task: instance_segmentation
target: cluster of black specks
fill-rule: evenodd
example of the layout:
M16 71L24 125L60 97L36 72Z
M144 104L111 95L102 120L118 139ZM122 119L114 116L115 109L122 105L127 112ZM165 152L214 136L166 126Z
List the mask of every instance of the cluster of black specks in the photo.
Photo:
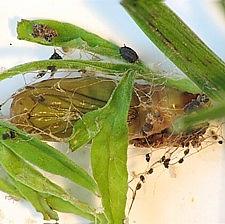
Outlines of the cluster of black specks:
M16 134L15 131L11 130L2 134L2 140L11 139L15 139L16 138Z
M124 59L130 63L136 63L134 62L138 61L139 58L136 52L131 48L124 45L124 47L121 47L119 50L120 54L122 57Z
M146 182L146 177L149 175L153 174L154 170L157 166L157 163L159 166L159 164L163 165L163 167L167 169L171 166L175 164L180 164L184 162L185 157L189 155L190 151L191 150L187 147L186 146L183 150L182 148L183 155L179 158L176 157L178 156L173 154L176 152L176 149L171 151L166 151L164 155L161 156L158 160L154 162L150 165L149 163L151 162L151 153L149 153L145 154L145 159L148 164L148 168L145 172L138 174L139 179L137 183L135 189L134 187L132 199L129 211L130 211L136 197L137 191L141 189L143 184Z
M202 146L201 143L204 139L207 139L207 136L203 137L204 134L207 134L206 129L207 131L208 125L205 126L207 127L200 128L190 133L184 134L184 136L181 136L179 140L176 141L180 143L178 144L173 146L166 150L160 158L155 161L152 161L151 157L151 153L146 153L144 157L146 162L148 163L147 168L145 171L135 175L135 179L137 176L139 179L133 191L133 195L132 200L130 207L130 211L134 202L137 192L137 191L141 189L146 180L146 177L152 174L158 166L167 169L171 167L176 164L183 164L186 159L187 158L203 149L202 147L200 148L198 147ZM224 140L223 136L219 135L214 131L212 130L208 130L210 131L210 135L209 136L219 144L223 144ZM200 104L202 103L206 103L208 102L208 98L204 95L200 95L196 98ZM157 139L153 139L153 143ZM170 138L174 136L170 135ZM160 134L164 134L164 132ZM148 143L150 142L149 140Z
M57 31L46 25L42 24L35 24L33 25L33 29L32 36L35 38L41 38L49 42L51 42L54 38L58 36L58 35Z

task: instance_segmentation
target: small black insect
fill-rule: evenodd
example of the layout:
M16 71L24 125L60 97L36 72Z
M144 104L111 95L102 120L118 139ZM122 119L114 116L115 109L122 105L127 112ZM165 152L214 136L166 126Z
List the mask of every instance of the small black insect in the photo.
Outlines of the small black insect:
M184 111L190 113L188 112L192 112L200 108L200 107L208 102L209 102L209 98L204 94L200 94L202 95L198 95L198 97L190 102L186 105L185 104Z
M16 135L15 131L11 130L10 129L9 134L11 139L13 139L17 136Z
M16 135L15 131L11 130L8 132L6 132L2 134L2 139L4 140L9 139L13 139L17 136Z
M57 69L56 66L52 65L54 66L47 66L47 70L50 70L51 72L50 76L52 76L56 73Z
M197 99L200 103L204 104L210 101L209 100L209 99L207 95L203 94L202 94L198 96Z
M54 48L54 53L51 55L49 59L62 59L62 57L57 53L55 49Z
M131 48L124 45L124 47L121 47L119 50L120 53L122 57L123 58L130 63L132 63L136 62L139 58L136 52Z
M39 78L41 78L48 72L43 70L39 72L36 77Z
M193 100L187 104L185 105L184 110L186 113L189 113L194 111L198 109L199 108L201 103L196 99L194 100Z
M219 139L218 144L223 144L223 142L224 141L220 140Z

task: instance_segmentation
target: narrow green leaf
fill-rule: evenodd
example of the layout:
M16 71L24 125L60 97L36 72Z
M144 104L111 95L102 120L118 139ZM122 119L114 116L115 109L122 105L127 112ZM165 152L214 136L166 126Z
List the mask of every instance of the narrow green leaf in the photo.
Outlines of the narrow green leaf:
M122 76L127 70L132 70L136 72L136 78L143 79L152 83L161 84L165 84L165 85L179 89L182 91L186 91L192 93L200 93L201 91L190 79L184 78L177 78L167 77L161 74L155 73L149 69L135 64L128 64L112 63L91 61L79 60L40 60L42 61L37 61L23 64L19 65L4 71L0 75L0 80L4 80L4 79L12 77L19 74L26 73L34 71L43 70L47 70L47 66L55 66L59 71L60 69L67 70L78 70L83 69L87 71L94 72L101 72L111 75L118 75Z
M75 123L74 130L74 134L70 142L72 149L76 149L85 143L93 139L91 151L91 157L93 174L98 184L102 198L103 205L107 216L111 223L121 223L125 217L125 211L127 187L127 158L128 136L127 117L130 104L134 79L134 72L130 72L126 75L125 75L116 88L106 106L96 111L85 114L82 119Z
M35 190L43 193L47 193L64 198L68 198L68 196L61 188L50 181L41 174L30 165L21 159L3 145L1 143L0 148L0 162L2 166L10 176L12 176L15 180L20 182L26 185Z
M34 206L37 211L42 213L44 218L44 220L50 220L50 219L54 220L58 220L58 216L56 212L55 211L74 214L82 217L92 221L96 220L97 215L96 213L96 217L88 212L87 213L83 207L82 209L68 201L64 201L63 199L50 195L46 194L42 194L24 185L19 182L15 182L15 184L20 192L24 197L26 199Z
M33 205L37 211L42 213L45 220L51 220L49 219L58 220L58 216L56 212L54 211L69 213L75 214L92 221L94 221L98 215L96 213L96 217L88 212L87 213L85 208L84 207L84 203L81 208L75 204L72 204L71 202L63 200L63 199L47 194L43 194L34 190L34 189L30 188L23 184L17 181L14 181L14 185L17 187L17 191L21 193L21 195ZM87 210L89 210L88 207L87 205Z
M3 71L0 75L0 80L6 79L18 74L27 73L32 71L43 70L47 69L48 66L56 66L57 69L61 69L76 70L84 69L88 71L103 72L108 73L112 75L115 73L119 73L117 74L122 75L128 70L133 70L140 74L145 73L143 74L148 73L149 76L155 77L154 73L150 71L147 69L135 64L115 63L100 62L83 60L43 60L39 61L36 61L19 65L7 70Z
M81 215L80 216L92 221L94 221L97 216L97 214L96 213L96 217L92 214L88 213L90 212L85 212L85 210L83 207L82 209L78 206L76 206L70 202L54 196L47 196L46 199L47 202L50 207L55 210L61 212L65 213L69 213L77 215Z
M51 208L43 197L36 191L19 182L15 181L15 184L20 193L22 194L24 198L32 204L38 213L39 212L43 214L44 220L57 220L59 219L57 213Z
M14 184L14 182L13 182L11 177L6 173L2 167L0 167L0 191L4 191L2 192L9 194L9 196L16 197L14 198L18 199L23 197L18 190Z
M0 148L0 163L6 172L12 177L15 182L16 186L22 195L28 200L40 211L48 211L47 214L54 216L54 213L50 214L48 210L49 205L45 201L45 200L36 193L37 191L41 195L53 196L63 200L61 206L64 207L66 202L70 203L74 208L74 212L79 211L78 215L81 215L87 217L88 215L93 218L96 216L95 211L86 204L76 199L63 190L62 188L55 184L45 177L39 172L32 167L31 165L20 158L1 143ZM58 206L59 208L59 202Z
M225 95L225 84L224 86L225 78L225 63L213 53L190 29L186 26L182 20L169 9L163 1L137 0L123 0L122 4L145 33L162 52L178 67L204 92L213 100L223 102Z
M22 20L18 23L17 27L18 39L25 40L45 45L52 46L75 48L81 49L95 53L121 59L119 51L119 47L115 44L102 38L95 34L89 32L81 28L71 24L67 23L60 22L52 20L44 20L41 19L37 20ZM42 37L35 37L34 32L34 26L39 24L44 25L49 28L53 29L56 33L56 37L49 41Z
M12 125L4 121L0 120L0 136L5 133L6 133L10 130L14 130L16 133L16 139L8 139L4 140L0 138L0 145L3 145L8 148L22 158L28 161L42 169L51 173L65 177L69 179L75 183L78 184L95 193L98 191L96 184L92 177L83 169L77 165L71 160L69 159L63 154L57 150L47 144L32 136L24 132Z
M213 120L225 118L225 105L224 103L220 105L215 105L214 107L206 109L199 110L190 114L179 118L174 122L173 126L173 130L177 132L180 132L185 130L189 130L197 126L197 125L208 121L208 122Z

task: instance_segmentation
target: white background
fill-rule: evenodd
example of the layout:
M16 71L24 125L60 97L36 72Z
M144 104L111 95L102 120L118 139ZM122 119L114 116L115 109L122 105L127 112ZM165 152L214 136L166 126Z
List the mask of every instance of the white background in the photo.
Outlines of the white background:
M166 57L157 50L154 46L146 37L116 0L67 0L63 1L55 0L45 0L33 1L19 0L21 1L9 0L6 1L0 0L0 67L4 68L8 68L14 65L38 59L48 58L52 52L52 48L36 45L22 41L16 40L16 22L22 18L48 18L55 19L72 23L82 27L116 43L122 46L124 44L133 48L137 51L142 60L157 70L165 71L170 74L180 72L172 64L168 63ZM225 205L225 157L223 147L216 146L215 148L208 149L189 159L184 164L175 168L176 178L171 178L171 173L164 171L156 174L147 180L147 182L137 196L133 209L130 216L130 223L147 224L181 224L185 223L190 224L194 223L208 224L225 223L225 215L224 211ZM225 15L214 1L199 0L199 1L170 0L166 2L201 38L212 49L224 60L225 58L225 28L224 23L225 19ZM0 224L39 224L43 223L41 215L37 214L28 203L21 203L6 199L2 192L0 202ZM144 152L131 151L129 158L130 171L135 171L137 167L142 166L144 159ZM1 100L5 99L9 93L20 85L15 81L9 80L0 83ZM70 215L60 215L60 224L65 224L86 223Z

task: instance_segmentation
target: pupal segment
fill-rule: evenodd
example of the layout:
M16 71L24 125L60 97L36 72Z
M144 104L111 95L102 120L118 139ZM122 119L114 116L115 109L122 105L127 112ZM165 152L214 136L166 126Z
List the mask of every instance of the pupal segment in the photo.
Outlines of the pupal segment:
M11 107L11 122L15 123L18 127L30 133L40 135L44 140L59 141L65 140L71 136L74 122L87 112L95 110L104 106L107 102L117 84L115 80L97 77L84 77L80 78L71 78L46 80L28 87L13 97L13 101ZM171 124L176 118L190 112L186 107L196 101L201 102L191 112L203 107L209 106L209 100L202 100L201 94L192 94L180 91L160 85L144 84L135 84L131 105L128 115L129 137L130 143L140 147L153 147L157 148L163 146L186 146L190 144L197 148L201 144L202 138L209 124L205 124L188 133L173 134L170 130Z

